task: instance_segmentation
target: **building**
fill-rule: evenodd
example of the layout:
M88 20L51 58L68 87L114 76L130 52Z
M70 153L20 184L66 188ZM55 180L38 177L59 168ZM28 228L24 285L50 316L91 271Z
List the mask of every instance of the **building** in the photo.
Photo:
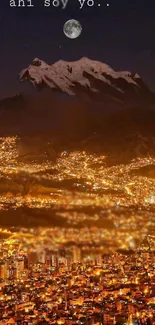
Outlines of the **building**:
M0 279L7 279L8 275L8 269L6 261L2 260L1 262L0 260Z
M75 263L79 263L81 260L81 252L80 248L76 247L74 247L73 250L73 262Z
M32 265L37 263L38 262L38 258L37 251L30 251L28 254L28 266L32 264Z
M23 258L19 258L16 263L17 273L17 277L18 279L21 275L24 269L24 259Z

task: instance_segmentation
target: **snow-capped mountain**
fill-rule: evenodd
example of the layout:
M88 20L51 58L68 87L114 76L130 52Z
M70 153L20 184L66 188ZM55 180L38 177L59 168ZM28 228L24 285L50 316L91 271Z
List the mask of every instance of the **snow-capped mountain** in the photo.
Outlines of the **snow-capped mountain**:
M62 150L78 148L82 150L104 152L106 156L113 156L123 160L124 156L130 159L141 155L146 157L148 154L155 156L155 141L154 137L155 121L155 96L145 84L138 74L133 75L129 72L116 72L107 65L100 62L90 60L86 58L82 58L81 60L74 62L59 61L51 66L36 58L29 67L20 73L20 80L29 80L34 85L42 89L46 87L48 89L33 96L17 95L11 98L7 98L0 101L0 131L1 136L8 135L19 135L22 139L18 149L20 158L27 161L33 157L33 159L55 159L55 153ZM49 138L42 142L43 134L49 134ZM69 96L55 96L55 90L60 94L66 94ZM82 100L89 97L89 101ZM76 98L76 100L71 100L71 98ZM28 139L24 137L28 135Z
M47 87L51 88L54 91L67 94L70 96L77 96L83 99L91 98L97 101L124 107L135 107L146 103L152 105L155 101L155 95L149 89L138 74L133 74L127 71L122 71L116 72L106 64L96 61L91 60L87 58L83 58L78 61L72 62L68 62L60 60L52 65L50 65L41 60L36 58L29 67L21 71L20 76L19 75L21 81L28 80L35 86L40 89Z

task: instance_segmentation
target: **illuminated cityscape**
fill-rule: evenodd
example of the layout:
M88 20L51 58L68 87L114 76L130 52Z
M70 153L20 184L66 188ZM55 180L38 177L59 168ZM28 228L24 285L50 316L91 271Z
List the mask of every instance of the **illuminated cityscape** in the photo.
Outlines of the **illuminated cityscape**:
M0 241L0 325L23 324L88 324L124 324L128 325L139 324L155 324L155 221L154 217L155 207L155 180L154 173L155 159L151 157L142 157L125 164L108 165L106 157L102 155L92 154L82 151L63 151L54 163L47 158L45 150L43 159L33 154L33 158L29 162L27 157L20 157L18 147L18 137L0 138L0 200L1 218ZM142 172L148 168L149 172Z
M121 0L74 0L0 0L0 70L1 74L0 99L0 325L155 325L155 58L154 32L155 28L155 1Z
M8 237L1 239L0 288L0 316L2 320L2 324L155 324L155 238L146 239L139 248L129 252L122 253L106 251L102 245L87 246L83 232L83 245L72 243L72 230L68 231L56 229L31 229L9 230L1 229L1 236Z

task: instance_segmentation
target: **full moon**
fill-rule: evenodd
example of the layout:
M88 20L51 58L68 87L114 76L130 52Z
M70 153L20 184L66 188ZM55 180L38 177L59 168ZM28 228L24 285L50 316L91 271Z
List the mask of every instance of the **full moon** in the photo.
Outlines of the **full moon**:
M71 39L75 39L75 38L79 37L82 31L82 27L80 23L76 20L72 19L73 20L69 20L64 24L63 31L66 36Z

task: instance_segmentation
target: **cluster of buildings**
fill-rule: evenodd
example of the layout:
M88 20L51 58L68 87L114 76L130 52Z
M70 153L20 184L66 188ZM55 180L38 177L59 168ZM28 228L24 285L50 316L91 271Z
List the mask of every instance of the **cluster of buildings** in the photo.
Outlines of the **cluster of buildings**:
M14 242L10 240L10 246L8 240L1 241L0 252L0 325L33 325L37 324L70 325L109 325L115 324L130 325L151 325L155 324L155 250L143 244L139 249L131 252L97 253L83 254L81 248L77 246L62 247L58 249L53 248L47 249L41 248L34 249L34 247L27 249L19 242Z
M155 163L153 158L142 158L125 165L107 166L105 157L100 157L82 152L63 153L57 160L56 165L51 162L37 163L33 161L27 163L19 161L17 146L17 137L0 138L0 209L4 212L2 216L3 224L12 218L14 224L19 224L18 220L23 221L23 225L39 224L47 226L42 228L8 229L0 229L0 325L145 325L155 325L155 245L148 245L147 241L137 249L137 245L147 236L154 238L155 221L154 217L155 193L155 184L154 179L136 174L135 171ZM55 225L50 228L50 222Z

